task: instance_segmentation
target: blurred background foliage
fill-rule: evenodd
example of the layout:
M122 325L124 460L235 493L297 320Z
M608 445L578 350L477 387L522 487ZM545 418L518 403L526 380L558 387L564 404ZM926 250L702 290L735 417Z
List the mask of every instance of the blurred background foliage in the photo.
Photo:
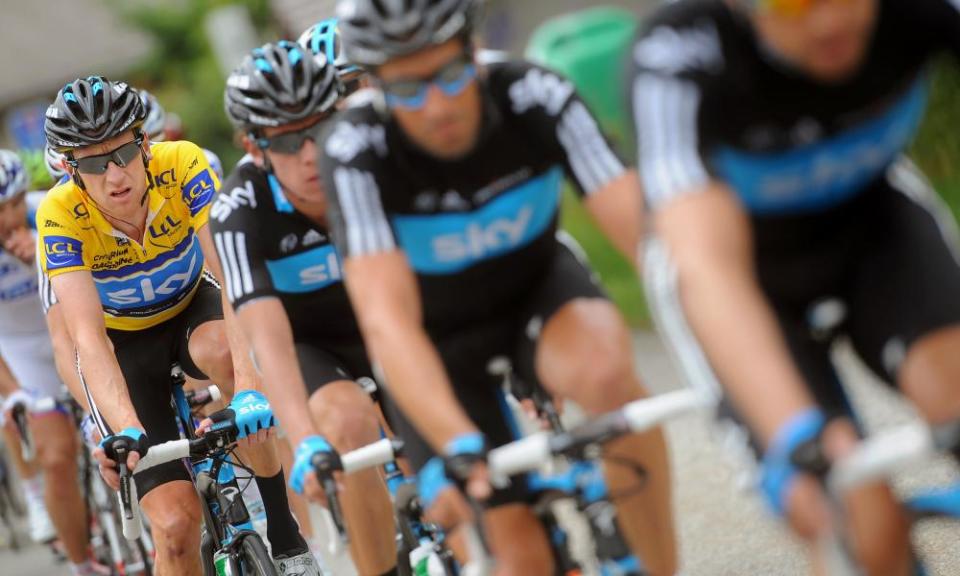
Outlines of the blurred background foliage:
M268 0L196 0L129 3L122 0L106 0L122 14L126 22L143 30L156 40L154 51L128 78L134 85L148 89L157 96L168 112L178 113L183 122L185 137L218 153L227 171L242 154L234 143L233 131L223 112L222 101L224 81L207 38L203 21L211 9L228 4L243 4L249 11L262 40L277 38L277 24L272 20ZM952 208L955 216L960 215L960 68L952 59L946 58L933 66L930 105L925 122L912 149L911 153ZM634 326L647 324L649 319L635 275L630 265L621 258L598 232L577 202L568 194L563 213L563 224L583 245L609 291ZM43 165L42 154L25 154L36 189L51 185ZM624 91L616 81L611 82L580 82L589 102L610 101L608 94L587 94L592 89Z

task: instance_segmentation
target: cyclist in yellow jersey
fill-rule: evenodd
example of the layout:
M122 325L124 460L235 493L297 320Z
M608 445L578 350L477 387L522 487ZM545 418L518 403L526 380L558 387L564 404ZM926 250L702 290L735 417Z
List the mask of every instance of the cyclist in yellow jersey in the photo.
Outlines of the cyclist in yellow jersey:
M132 469L150 444L179 437L170 401L170 365L176 361L193 378L214 380L229 395L233 390L235 359L240 385L255 382L247 359L246 344L234 329L229 311L226 325L218 285L204 269L220 274L213 243L205 224L219 182L201 149L188 141L151 144L142 129L145 113L139 94L124 83L93 76L66 84L47 111L45 129L49 144L63 154L71 178L50 191L38 210L39 263L55 294L76 349L86 399L104 440L96 454L107 482L117 484L113 448L120 439L136 447L126 462ZM177 461L135 474L141 505L150 520L157 547L157 574L200 574L199 543L200 508L186 467ZM284 574L317 574L316 568L287 506L283 475L274 454L250 450L267 513L269 537L275 557L292 568ZM265 399L255 388L238 391L228 409L218 415L235 421L245 447L265 443L275 421Z

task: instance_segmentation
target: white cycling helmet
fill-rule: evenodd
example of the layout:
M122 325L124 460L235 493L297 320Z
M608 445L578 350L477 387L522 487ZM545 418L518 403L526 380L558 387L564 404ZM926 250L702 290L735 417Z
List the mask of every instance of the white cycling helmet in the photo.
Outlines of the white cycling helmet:
M140 88L139 92L145 111L145 119L142 127L144 131L149 137L151 141L162 141L165 136L166 115L165 111L155 96L146 90Z
M0 149L0 204L4 204L13 200L19 197L26 192L29 185L29 178L24 165L19 156L13 151Z
M46 144L44 152L45 168L55 184L68 175L64 167L64 156L55 150L50 146Z

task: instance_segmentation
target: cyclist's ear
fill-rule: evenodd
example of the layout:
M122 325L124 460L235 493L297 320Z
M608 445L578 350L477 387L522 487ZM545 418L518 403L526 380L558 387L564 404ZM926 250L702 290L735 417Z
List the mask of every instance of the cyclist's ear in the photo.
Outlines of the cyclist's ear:
M240 141L244 151L254 159L257 166L264 167L264 151L256 144L256 135L250 133L246 133L240 136Z

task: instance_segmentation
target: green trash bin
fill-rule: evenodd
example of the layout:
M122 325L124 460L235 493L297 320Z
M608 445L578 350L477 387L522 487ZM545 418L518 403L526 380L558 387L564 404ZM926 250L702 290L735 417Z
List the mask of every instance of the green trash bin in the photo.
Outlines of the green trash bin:
M623 154L629 154L634 147L623 84L625 57L631 45L639 23L637 15L627 10L613 7L598 7L568 14L549 20L535 30L527 47L526 58L557 71L571 80L599 122L603 130Z
M632 158L635 146L623 81L626 57L639 24L637 15L627 10L610 7L599 7L561 16L548 21L535 30L525 52L528 59L561 73L572 81L607 135L625 158ZM608 292L632 326L649 326L650 319L634 269L626 262L599 231L583 207L572 199L568 191L563 207L562 224L578 241L587 253L593 268L599 275Z

